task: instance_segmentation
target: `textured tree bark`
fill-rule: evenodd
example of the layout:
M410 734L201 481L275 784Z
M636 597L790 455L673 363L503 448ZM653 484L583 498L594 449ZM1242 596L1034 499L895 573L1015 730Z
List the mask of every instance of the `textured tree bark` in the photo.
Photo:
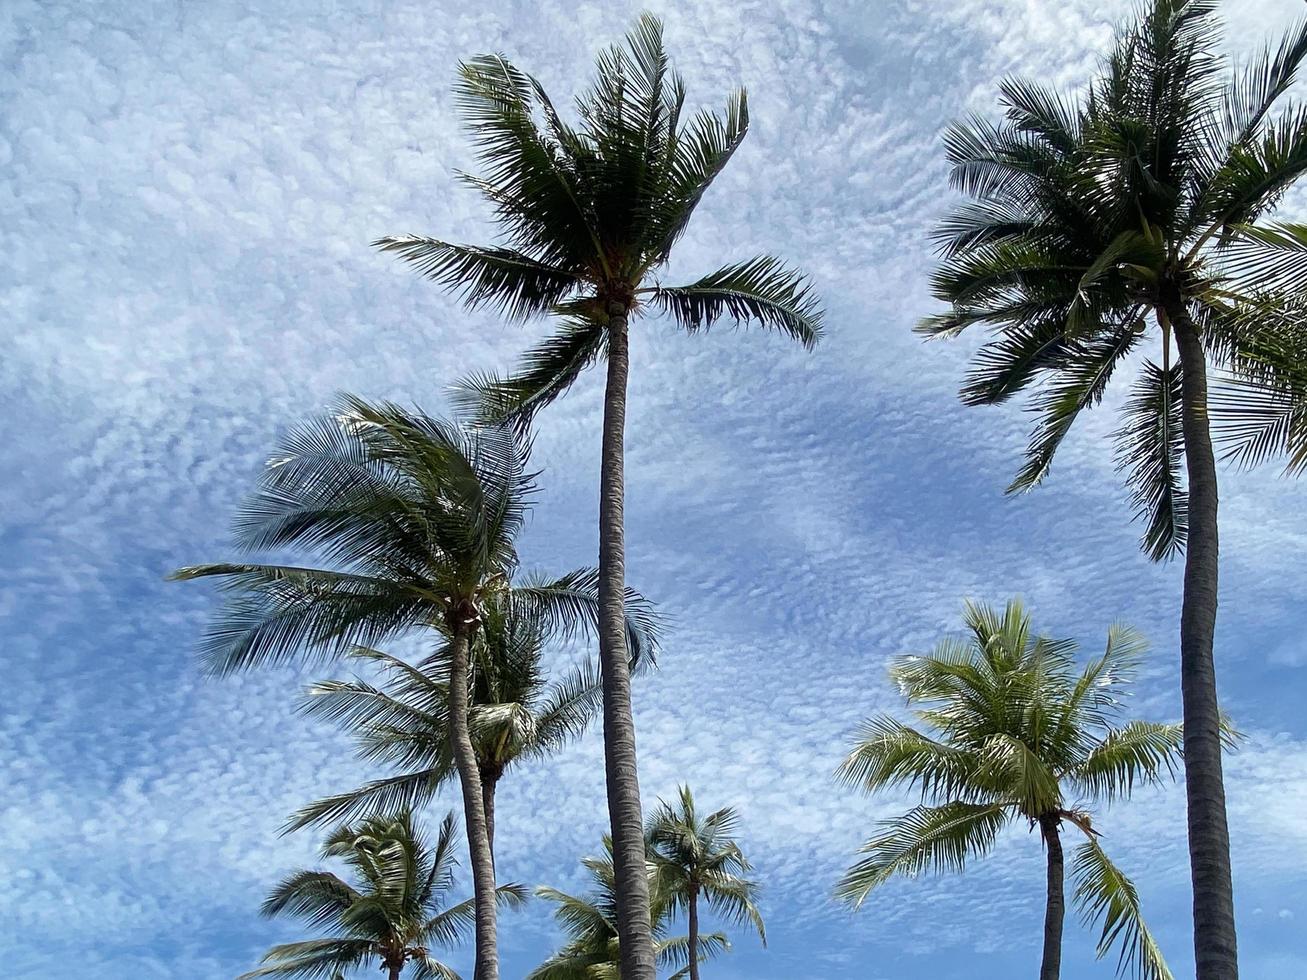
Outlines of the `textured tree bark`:
M495 826L495 798L498 776L488 770L480 772L483 807L485 818L486 834L492 862L494 858Z
M1039 821L1047 855L1047 891L1043 951L1040 975L1040 980L1059 980L1065 912L1064 879L1064 856L1060 835L1059 819L1054 815L1044 815Z
M621 980L656 980L650 917L648 884L625 627L624 530L624 438L625 406L629 365L627 313L612 311L608 328L607 380L604 404L600 496L599 601L599 654L601 665L607 795L613 844Z
M688 904L688 936L689 976L690 980L700 980L698 948L699 939L698 898L698 886L692 883Z
M1188 529L1180 632L1184 759L1186 780L1188 835L1193 891L1194 937L1197 980L1237 980L1238 968L1229 838L1223 777L1221 732L1213 649L1218 596L1218 485L1208 417L1206 363L1201 338L1178 294L1168 300L1165 311L1173 327L1182 371L1182 422L1188 477Z
M483 800L483 789L474 749L468 729L468 690L469 628L461 622L455 622L451 649L449 684L450 731L464 806L466 836L473 879L475 915L475 980L498 980L495 871Z

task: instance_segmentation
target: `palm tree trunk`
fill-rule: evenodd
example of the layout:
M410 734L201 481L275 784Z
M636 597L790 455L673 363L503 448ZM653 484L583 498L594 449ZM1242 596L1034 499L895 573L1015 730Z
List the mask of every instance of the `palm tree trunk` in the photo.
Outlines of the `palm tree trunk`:
M1223 780L1221 730L1213 652L1218 593L1218 487L1207 408L1206 362L1201 338L1177 292L1165 306L1173 327L1182 371L1182 422L1188 477L1188 532L1180 633L1184 760L1186 780L1188 835L1193 887L1194 935L1197 980L1237 980L1238 970L1229 836Z
M689 976L690 980L700 980L698 948L699 940L699 925L697 899L698 895L698 886L692 884L688 904L688 938Z
M449 718L454 758L459 775L465 815L465 827L474 887L475 924L475 980L498 980L496 924L496 889L494 865L484 803L482 782L468 725L468 670L470 629L459 616L455 623L450 648L449 699Z
M487 841L493 862L494 856L495 828L495 799L498 777L490 771L480 771L482 803L485 821Z
M1059 821L1056 815L1044 815L1039 821L1047 855L1047 893L1043 951L1040 980L1059 980L1065 910L1064 881L1064 856L1060 835Z
M403 964L391 965L388 968L388 972L389 980L400 980L402 972Z
M624 530L624 427L629 358L627 312L620 304L610 310L601 461L599 571L599 644L603 697L603 722L608 806L613 843L621 980L655 980L655 966L649 908L649 896L625 627Z

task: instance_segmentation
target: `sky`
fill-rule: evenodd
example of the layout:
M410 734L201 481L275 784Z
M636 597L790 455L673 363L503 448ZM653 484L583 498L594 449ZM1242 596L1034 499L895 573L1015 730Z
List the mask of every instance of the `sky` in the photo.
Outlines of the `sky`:
M386 233L488 241L488 209L451 175L474 164L450 98L458 59L503 51L563 101L586 82L596 49L620 38L642 8L629 2L188 2L8 0L0 7L1 412L8 423L0 448L0 648L5 677L0 724L0 960L11 978L228 978L253 966L270 943L302 937L293 923L260 920L257 905L281 874L316 860L313 834L278 836L291 810L367 777L343 734L294 712L305 683L345 668L282 668L219 680L203 677L194 651L217 601L210 586L163 581L176 566L231 557L228 523L285 429L345 391L445 410L445 387L467 371L502 366L545 330L472 313L367 243ZM1043 871L1039 842L1018 826L964 876L893 882L856 914L833 904L831 887L877 822L911 805L905 797L865 798L831 779L860 719L901 709L884 673L888 656L926 649L959 626L963 601L1025 597L1040 629L1098 651L1111 622L1133 623L1153 644L1131 711L1151 720L1179 719L1177 631L1181 567L1147 562L1111 457L1112 403L1081 422L1036 493L1006 498L1030 421L1019 408L965 409L954 394L975 341L923 345L909 327L930 311L928 228L951 201L939 132L966 111L993 112L1000 77L1022 72L1071 90L1085 78L1128 6L1116 0L698 0L651 2L695 104L717 106L737 83L750 89L753 131L705 200L664 278L690 277L729 258L773 250L810 272L827 308L827 335L812 354L779 337L722 326L692 338L653 318L634 326L627 460L628 577L674 620L658 670L635 688L641 785L647 804L689 782L704 807L737 806L743 846L763 883L769 946L738 932L735 951L704 972L717 980L970 978L1032 975L1039 951ZM1226 763L1241 952L1247 978L1307 976L1307 720L1304 490L1271 467L1222 473L1222 591L1217 653L1223 702L1248 739ZM548 763L511 773L501 786L497 836L502 877L575 889L605 827L601 744L593 733ZM595 562L601 377L593 372L540 418L535 457L543 489L520 550L528 567L559 571ZM1139 886L1147 915L1178 977L1192 970L1182 785L1098 813L1105 843ZM522 976L559 942L546 906L502 918L505 980ZM1237 59L1302 12L1292 0L1227 2L1229 53ZM1089 932L1069 919L1064 977L1108 977ZM451 791L428 814L432 824L457 801ZM445 958L469 971L469 945Z

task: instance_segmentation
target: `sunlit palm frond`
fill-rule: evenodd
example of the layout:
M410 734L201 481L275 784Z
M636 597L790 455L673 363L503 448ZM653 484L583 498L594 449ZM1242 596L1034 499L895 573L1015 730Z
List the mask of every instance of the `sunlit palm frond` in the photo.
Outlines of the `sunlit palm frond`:
M1141 916L1139 899L1134 885L1109 859L1096 839L1091 837L1077 848L1071 871L1075 883L1074 901L1087 925L1102 924L1097 950L1100 958L1115 946L1119 951L1118 969L1144 980L1173 980L1158 945Z

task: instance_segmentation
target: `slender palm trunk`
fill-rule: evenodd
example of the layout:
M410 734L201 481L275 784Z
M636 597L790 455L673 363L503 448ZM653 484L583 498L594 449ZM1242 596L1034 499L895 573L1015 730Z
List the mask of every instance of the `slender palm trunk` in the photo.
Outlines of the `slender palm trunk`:
M622 308L612 310L608 328L607 380L604 405L600 498L599 603L599 655L601 664L607 795L613 844L621 980L656 980L649 908L649 896L625 627L624 530L624 423L629 360L627 313Z
M403 967L402 964L394 965L393 964L388 967L388 972L389 980L400 980Z
M485 821L487 841L493 863L494 857L495 831L495 798L498 776L491 771L480 771L482 803Z
M1054 815L1044 815L1039 821L1047 855L1047 891L1043 949L1040 980L1059 980L1065 910L1064 881L1064 856L1060 834L1059 819Z
M689 976L690 980L700 980L698 947L699 943L699 925L697 901L698 897L698 886L692 883L688 904L688 938Z
M498 980L496 917L495 871L484 805L482 781L468 727L468 670L470 629L462 620L455 623L451 645L449 684L449 718L454 758L459 775L465 815L465 827L474 887L475 924L475 980Z
M1188 533L1180 633L1184 758L1186 780L1188 835L1193 887L1194 936L1197 980L1237 980L1238 973L1230 849L1223 778L1221 733L1213 650L1218 588L1218 485L1207 410L1206 362L1201 338L1177 293L1165 306L1174 330L1182 372L1182 417L1188 481Z

